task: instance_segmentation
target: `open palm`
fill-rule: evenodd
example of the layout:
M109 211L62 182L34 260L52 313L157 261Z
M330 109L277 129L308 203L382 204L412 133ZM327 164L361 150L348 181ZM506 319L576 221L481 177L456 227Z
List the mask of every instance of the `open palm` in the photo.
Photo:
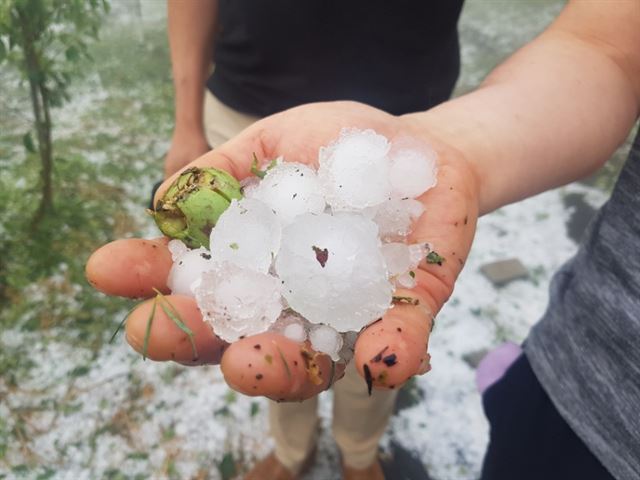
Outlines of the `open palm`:
M274 158L282 155L287 160L315 165L319 148L335 139L343 127L371 128L390 139L408 136L427 143L438 152L438 184L419 198L427 209L415 226L409 238L410 243L429 242L444 260L441 264L422 261L416 273L417 286L411 290L399 289L395 295L416 298L417 304L397 304L380 320L361 331L356 344L354 362L368 384L378 388L396 388L412 376L429 371L428 341L435 315L450 296L456 278L462 268L473 238L478 208L476 179L467 163L456 150L417 128L408 117L395 117L373 108L353 102L332 102L305 105L263 119L217 149L204 155L189 165L214 167L225 170L240 180L250 175L253 152L260 158ZM313 352L308 345L301 345L276 333L265 333L245 338L230 345L219 339L201 317L194 299L177 295L166 295L166 299L193 334L193 345L189 336L177 326L166 309L154 308L154 301L148 300L137 306L127 320L126 331L128 343L140 353L143 349L152 360L171 360L186 364L220 364L226 380L232 388L249 395L262 395L277 400L302 400L318 394L339 377L345 366L334 364L328 356ZM171 256L166 247L166 239L152 240L128 239L109 243L95 252L87 264L87 277L96 288L108 294L136 298L155 297L156 290L168 293L166 282L171 263ZM380 351L387 358L394 354L394 362L380 362ZM159 189L159 196L171 182L171 178ZM151 329L147 331L151 312L153 316ZM361 172L365 183L367 172Z

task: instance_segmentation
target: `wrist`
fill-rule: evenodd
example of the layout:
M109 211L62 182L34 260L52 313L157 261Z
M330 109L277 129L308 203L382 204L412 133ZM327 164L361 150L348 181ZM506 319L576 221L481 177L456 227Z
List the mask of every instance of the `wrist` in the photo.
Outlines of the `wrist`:
M176 121L173 132L172 139L173 141L178 140L206 140L206 137L203 123L195 121Z

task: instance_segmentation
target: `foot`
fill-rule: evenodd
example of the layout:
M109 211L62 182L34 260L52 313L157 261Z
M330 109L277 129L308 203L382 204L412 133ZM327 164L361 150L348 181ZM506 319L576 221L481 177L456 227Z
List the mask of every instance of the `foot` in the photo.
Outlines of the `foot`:
M347 466L343 464L343 480L386 480L380 463L377 458L372 465L364 469L355 469L351 467Z
M297 480L299 477L291 472L276 458L275 454L272 453L260 461L248 472L244 478L246 480Z
M315 447L305 461L301 469L301 472L297 475L288 470L277 458L274 453L272 453L257 463L245 476L243 480L299 480L311 467L315 461L316 451Z

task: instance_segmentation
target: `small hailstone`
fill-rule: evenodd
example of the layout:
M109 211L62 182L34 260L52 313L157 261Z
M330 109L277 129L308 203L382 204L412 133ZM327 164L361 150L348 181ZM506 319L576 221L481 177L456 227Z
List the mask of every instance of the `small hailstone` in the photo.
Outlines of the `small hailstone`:
M412 199L391 199L374 208L375 212L372 218L379 228L380 237L386 240L397 240L408 235L410 233L413 220L417 219L423 212L424 208L420 202Z
M417 283L415 279L415 272L412 276L412 270L399 275L396 277L396 281L397 285L401 287L410 289L416 287Z
M280 246L281 230L280 222L271 208L258 200L245 198L239 201L234 200L228 208L220 217L215 227L211 232L210 243L211 251L216 262L228 261L241 267L248 268L264 273L268 272L273 258L277 253Z
M435 185L437 170L436 166L437 154L431 149L423 145L419 148L406 148L402 147L392 149L389 155L391 162L389 174L392 194L394 198L416 198Z
M249 269L241 268L234 264L226 262L217 265L217 270L203 273L201 283L195 290L196 301L205 321L211 325L216 335L228 342L233 342L244 336L254 335L266 331L276 321L282 310L280 287L280 281L275 277Z
M271 326L269 330L275 332L277 332L292 340L302 343L307 339L308 322L303 318L294 312L287 310L283 310L283 311L279 318Z
M283 331L283 335L288 338L292 340L300 343L304 342L307 338L307 333L302 324L292 323L287 326Z
M408 271L413 267L409 247L403 243L387 243L382 245L381 250L390 276L394 276L402 274Z
M175 258L167 279L167 285L173 294L178 294L194 296L193 292L203 273L214 269L215 265L210 252L202 247L196 249L190 250L185 247L186 251ZM178 246L174 244L174 251L181 251Z
M189 249L181 240L173 239L168 242L167 246L172 256L172 260L175 262L177 258L185 254Z
M326 205L316 173L313 169L303 164L292 162L283 162L268 170L263 180L245 196L261 201L272 208L281 221L283 225L290 223L295 217L303 213L322 213Z
M378 134L372 130L343 129L338 140L320 150L318 176L328 204L336 211L353 211L380 204L389 198L391 191L391 187L389 174L390 164L387 155L390 145L386 137Z
M432 251L432 246L428 243L422 243L418 244L412 244L408 246L411 262L411 268L415 268L421 261L425 259L428 254Z
M389 307L393 288L388 279L375 223L359 215L350 212L332 216L325 214L316 215L306 214L297 217L294 222L283 229L282 246L275 263L276 272L283 283L283 295L294 310L313 323L324 323L340 331L357 330L381 317Z
M314 350L327 354L335 361L340 360L339 353L342 349L343 341L342 336L337 331L331 327L326 325L319 325L312 328L309 334L311 345Z

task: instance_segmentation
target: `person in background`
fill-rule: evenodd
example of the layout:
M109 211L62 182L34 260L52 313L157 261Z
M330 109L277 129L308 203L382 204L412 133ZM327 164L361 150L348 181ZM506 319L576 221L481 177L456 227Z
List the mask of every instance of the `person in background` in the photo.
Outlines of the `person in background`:
M190 165L222 168L241 178L249 174L252 150L266 158L281 155L311 164L319 147L334 138L343 127L372 128L391 139L405 134L430 143L439 154L439 183L420 199L429 206L429 215L422 215L413 232L417 239L431 241L446 261L440 265L423 262L415 275L419 285L410 292L435 314L448 298L472 244L477 216L580 178L598 169L624 140L640 114L640 4L637 0L601 1L572 0L548 29L493 71L477 90L429 109L403 115L391 114L363 103L332 101L299 106L262 119L213 151L202 156ZM557 273L552 284L549 308L527 338L522 355L499 382L489 388L484 397L485 409L492 429L481 480L567 480L634 480L640 477L640 351L637 346L640 333L640 139L638 135L609 202L597 214L576 256ZM94 254L87 267L88 278L106 293L132 296L166 284L167 267L157 261L140 262L152 249L146 244L132 239L104 246ZM354 361L360 374L374 351L396 334L387 327L401 325L406 348L397 350L398 363L415 365L404 372L408 375L425 372L414 357L425 353L412 347L408 331L428 337L431 325L429 311L406 304L365 329L357 340ZM226 379L232 387L245 371L229 368L235 360L251 354L252 342L247 338L227 347L208 332L211 351L221 356ZM185 320L195 325L199 315L191 305L180 307ZM143 331L145 317L131 315L127 327ZM179 341L166 332L163 349ZM107 284L110 278L119 278L118 289ZM152 254L158 256L163 243L157 242ZM290 381L310 382L303 374ZM289 479L298 473L288 469ZM286 343L281 336L272 341Z

